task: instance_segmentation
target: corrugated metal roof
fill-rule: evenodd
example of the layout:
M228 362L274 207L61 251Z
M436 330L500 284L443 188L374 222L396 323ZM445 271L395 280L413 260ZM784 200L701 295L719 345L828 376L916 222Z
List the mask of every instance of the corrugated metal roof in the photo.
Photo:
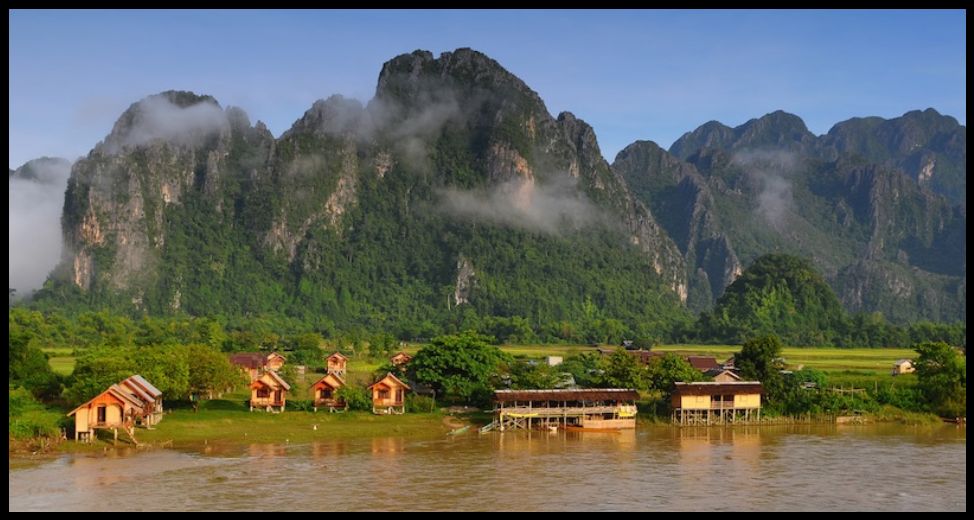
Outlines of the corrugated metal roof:
M122 381L119 385L129 392L135 395L139 399L145 402L153 402L154 398L149 393L130 378L129 378Z
M761 383L757 381L739 382L707 382L687 383L679 382L675 383L675 395L710 395L731 394L754 393L764 394L765 392Z
M494 392L494 401L499 402L526 401L595 401L618 400L635 400L639 398L638 392L633 389L584 389L572 390L555 389L551 390L498 390Z
M108 390L112 395L118 397L123 400L128 402L138 408L143 408L147 403L136 396L129 392L123 387L117 384L113 384Z
M148 391L153 398L157 398L162 396L162 392L140 375L136 374L138 375L134 375L129 379L132 379L139 383L140 385Z

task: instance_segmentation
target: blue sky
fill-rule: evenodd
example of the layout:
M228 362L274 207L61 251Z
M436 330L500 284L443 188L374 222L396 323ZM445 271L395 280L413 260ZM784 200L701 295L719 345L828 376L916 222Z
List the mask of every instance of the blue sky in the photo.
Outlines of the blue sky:
M834 123L856 116L896 117L909 110L932 107L966 124L966 12L960 11L236 11L84 11L9 11L9 163L12 168L43 154L77 159L105 137L122 111L145 96L173 88L211 94L224 105L240 106L279 136L317 100L336 93L366 101L372 97L382 63L397 55L423 48L438 53L468 46L490 55L540 94L553 116L567 109L593 126L607 160L635 139L648 139L668 148L677 137L712 119L734 126L780 108L801 117L813 133L824 134Z

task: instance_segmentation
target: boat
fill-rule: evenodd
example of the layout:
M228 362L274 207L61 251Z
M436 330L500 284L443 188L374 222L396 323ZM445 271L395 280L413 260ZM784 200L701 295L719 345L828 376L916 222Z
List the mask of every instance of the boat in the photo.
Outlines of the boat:
M607 433L621 433L621 429L617 428L589 428L578 426L572 425L563 426L566 431L577 432Z
M453 430L449 432L448 431L448 435L458 435L467 432L470 428L469 424L468 425Z

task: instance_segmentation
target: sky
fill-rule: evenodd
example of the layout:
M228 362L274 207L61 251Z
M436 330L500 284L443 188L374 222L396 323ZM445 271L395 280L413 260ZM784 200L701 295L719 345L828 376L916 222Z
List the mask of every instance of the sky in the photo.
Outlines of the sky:
M151 94L176 88L214 96L223 106L238 106L279 136L316 101L337 93L366 102L372 97L383 62L420 48L436 54L468 46L490 56L540 94L553 116L568 110L593 126L607 161L634 140L651 140L667 148L684 133L714 119L732 127L779 109L799 115L814 134L823 134L837 122L860 116L898 117L907 111L931 107L966 124L966 11L950 11L83 11L9 11L9 166L13 168L42 155L76 159L85 154L109 133L116 119L130 105Z

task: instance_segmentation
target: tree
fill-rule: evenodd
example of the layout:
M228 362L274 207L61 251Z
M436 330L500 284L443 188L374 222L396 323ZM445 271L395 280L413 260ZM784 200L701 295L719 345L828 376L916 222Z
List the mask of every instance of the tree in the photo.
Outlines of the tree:
M240 370L229 362L228 357L219 350L211 346L202 344L190 344L189 349L189 355L191 359L189 366L189 383L190 393L201 399L213 393L220 393L241 384L246 382L246 378Z
M472 332L465 332L459 335L441 336L432 339L430 344L421 348L410 362L409 371L416 381L430 385L436 390L437 396L444 395L464 401L468 400L477 392L482 393L484 389L492 388L499 366L511 362L511 357L489 343L489 338Z
M674 382L690 382L701 381L705 379L702 373L696 369L684 358L673 353L666 353L664 356L651 358L647 370L647 377L650 389L658 390L668 399L674 388Z
M585 352L578 355L568 357L564 361L558 368L563 372L571 373L574 379L578 385L584 388L589 387L598 387L603 385L604 367L604 360L597 354L589 352Z
M519 360L511 365L511 369L512 387L518 389L551 389L560 381L559 374L545 363L535 361Z
M305 365L312 364L317 365L322 362L322 352L320 348L324 341L320 334L312 332L296 335L291 342L291 351L289 354L289 362L292 364L298 364Z
M966 416L966 360L953 348L942 342L926 342L913 346L919 355L915 363L918 385L923 396L929 407L938 413L949 416Z
M782 343L776 335L758 337L744 343L740 352L735 355L735 365L739 369L744 380L755 380L761 382L765 390L767 399L770 404L776 403L783 399L786 393L785 382L780 372L783 367L783 362L781 357Z
M614 388L627 388L644 389L646 386L646 373L634 357L623 350L616 350L608 359L605 370L604 377L604 381L607 386Z

